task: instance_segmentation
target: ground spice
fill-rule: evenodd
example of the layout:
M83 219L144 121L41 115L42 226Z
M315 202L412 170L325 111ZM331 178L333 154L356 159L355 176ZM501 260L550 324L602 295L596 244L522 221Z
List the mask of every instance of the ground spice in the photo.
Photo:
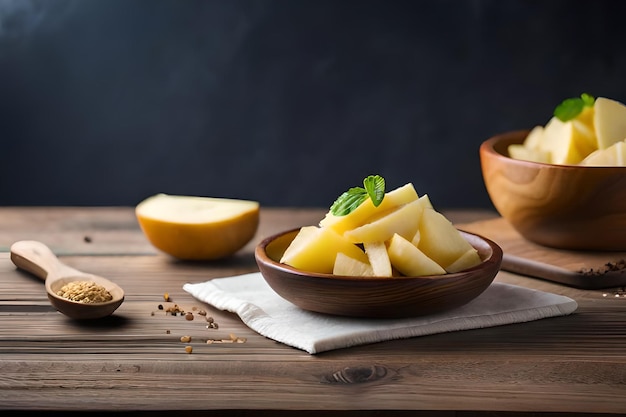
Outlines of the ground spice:
M82 303L100 303L110 301L113 297L106 288L92 281L73 281L66 284L57 292L57 295L70 300Z
M581 268L578 272L584 275L590 276L592 275L596 276L605 274L611 272L617 272L621 271L626 272L626 260L622 259L614 262L608 262L602 266L598 268Z

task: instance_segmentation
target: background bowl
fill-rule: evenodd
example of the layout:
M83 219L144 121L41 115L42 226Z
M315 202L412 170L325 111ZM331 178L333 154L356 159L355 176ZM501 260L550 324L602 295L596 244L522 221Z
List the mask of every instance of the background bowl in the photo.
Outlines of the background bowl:
M323 313L345 316L384 318L416 316L435 313L455 308L465 304L481 294L491 283L499 270L502 259L502 249L492 241L470 233L461 232L471 245L477 249L483 261L480 265L461 272L437 276L383 278L338 276L327 274L312 273L296 269L279 262L282 255L299 230L295 229L265 239L256 248L255 253L256 261L263 276L271 288L282 297L303 309Z
M526 239L538 244L561 249L626 251L626 167L600 167L546 164L513 159L508 156L508 145L522 143L529 131L516 131L495 136L483 142L480 148L480 157L482 172L487 191L497 211Z

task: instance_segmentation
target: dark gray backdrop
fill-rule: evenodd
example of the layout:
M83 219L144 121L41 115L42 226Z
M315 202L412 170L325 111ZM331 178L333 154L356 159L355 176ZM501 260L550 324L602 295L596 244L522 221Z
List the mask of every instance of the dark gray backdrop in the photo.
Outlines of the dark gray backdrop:
M478 145L492 134L546 123L558 101L585 92L626 101L626 2L604 0L441 0L419 1L281 0L0 0L0 205L131 205L156 192L254 199L267 206L327 206L346 188L359 184L365 175L377 173L386 177L389 189L412 181L420 194L428 193L437 207L491 207L479 170Z

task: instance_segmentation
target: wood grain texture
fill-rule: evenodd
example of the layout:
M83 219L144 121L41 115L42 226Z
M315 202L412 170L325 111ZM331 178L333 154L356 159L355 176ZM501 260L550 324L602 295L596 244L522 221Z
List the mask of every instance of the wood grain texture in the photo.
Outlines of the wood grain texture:
M463 237L476 249L483 262L479 265L460 272L434 276L372 277L342 277L330 274L314 273L297 269L280 263L280 259L297 234L299 229L295 229L271 237L262 241L256 248L255 255L260 271L271 288L282 297L303 309L316 312L352 317L387 318L396 318L422 316L451 310L466 304L484 292L493 281L500 268L502 257L502 251L498 245L487 239L468 233L462 232Z
M579 250L626 250L626 167L614 166L586 166L537 163L508 157L508 145L522 143L528 131L517 131L495 136L480 145L480 162L485 185L492 202L500 214L505 218L528 240L550 247Z
M180 262L152 250L132 255L125 251L141 247L141 234L132 223L131 209L101 209L90 212L108 217L110 224L124 224L118 244L106 247L118 252L94 256L82 241L56 240L65 251L76 253L61 258L71 267L107 277L123 286L127 298L112 317L88 324L72 321L51 308L41 281L15 268L7 253L0 253L0 409L15 412L42 410L53 412L114 410L121 413L138 412L169 416L175 409L182 415L248 415L445 416L557 416L625 415L626 400L626 300L603 291L584 290L501 271L495 280L563 294L578 300L579 310L569 316L512 325L398 340L311 355L260 336L245 326L235 315L205 306L181 290L184 283L258 270L249 247L230 259L217 262ZM319 220L321 211L269 209L262 215L260 235L266 235ZM7 246L21 234L4 219L19 219L19 210L0 209L0 242ZM62 224L53 222L28 232L41 240L76 228L67 218ZM46 215L61 220L61 212L92 225L98 221L77 211L48 209ZM194 313L194 320L168 315L158 307L175 305ZM198 310L204 309L219 326L211 329ZM84 227L77 236L98 231ZM191 336L190 343L181 343L180 336ZM162 296L167 292L172 300L167 304ZM187 345L194 347L191 354L184 352ZM32 211L27 216L40 216Z
M626 285L626 268L620 267L626 260L626 252L586 251L575 251L550 248L536 244L525 239L515 230L507 220L499 217L491 219L457 225L462 229L485 236L497 242L504 252L502 268L508 271L553 281L580 288L593 289L611 288ZM612 270L611 264L615 266Z

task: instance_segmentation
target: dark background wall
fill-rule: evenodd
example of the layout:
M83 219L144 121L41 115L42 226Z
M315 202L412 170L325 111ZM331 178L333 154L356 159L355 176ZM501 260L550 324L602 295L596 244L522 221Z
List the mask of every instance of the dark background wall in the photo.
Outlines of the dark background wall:
M267 206L329 206L337 195L374 172L386 177L389 189L412 181L420 194L428 193L437 207L491 207L479 169L478 144L495 133L545 124L558 101L585 92L626 102L626 2L606 0L436 0L425 1L265 0L0 0L0 205L131 205L156 192L254 199Z

